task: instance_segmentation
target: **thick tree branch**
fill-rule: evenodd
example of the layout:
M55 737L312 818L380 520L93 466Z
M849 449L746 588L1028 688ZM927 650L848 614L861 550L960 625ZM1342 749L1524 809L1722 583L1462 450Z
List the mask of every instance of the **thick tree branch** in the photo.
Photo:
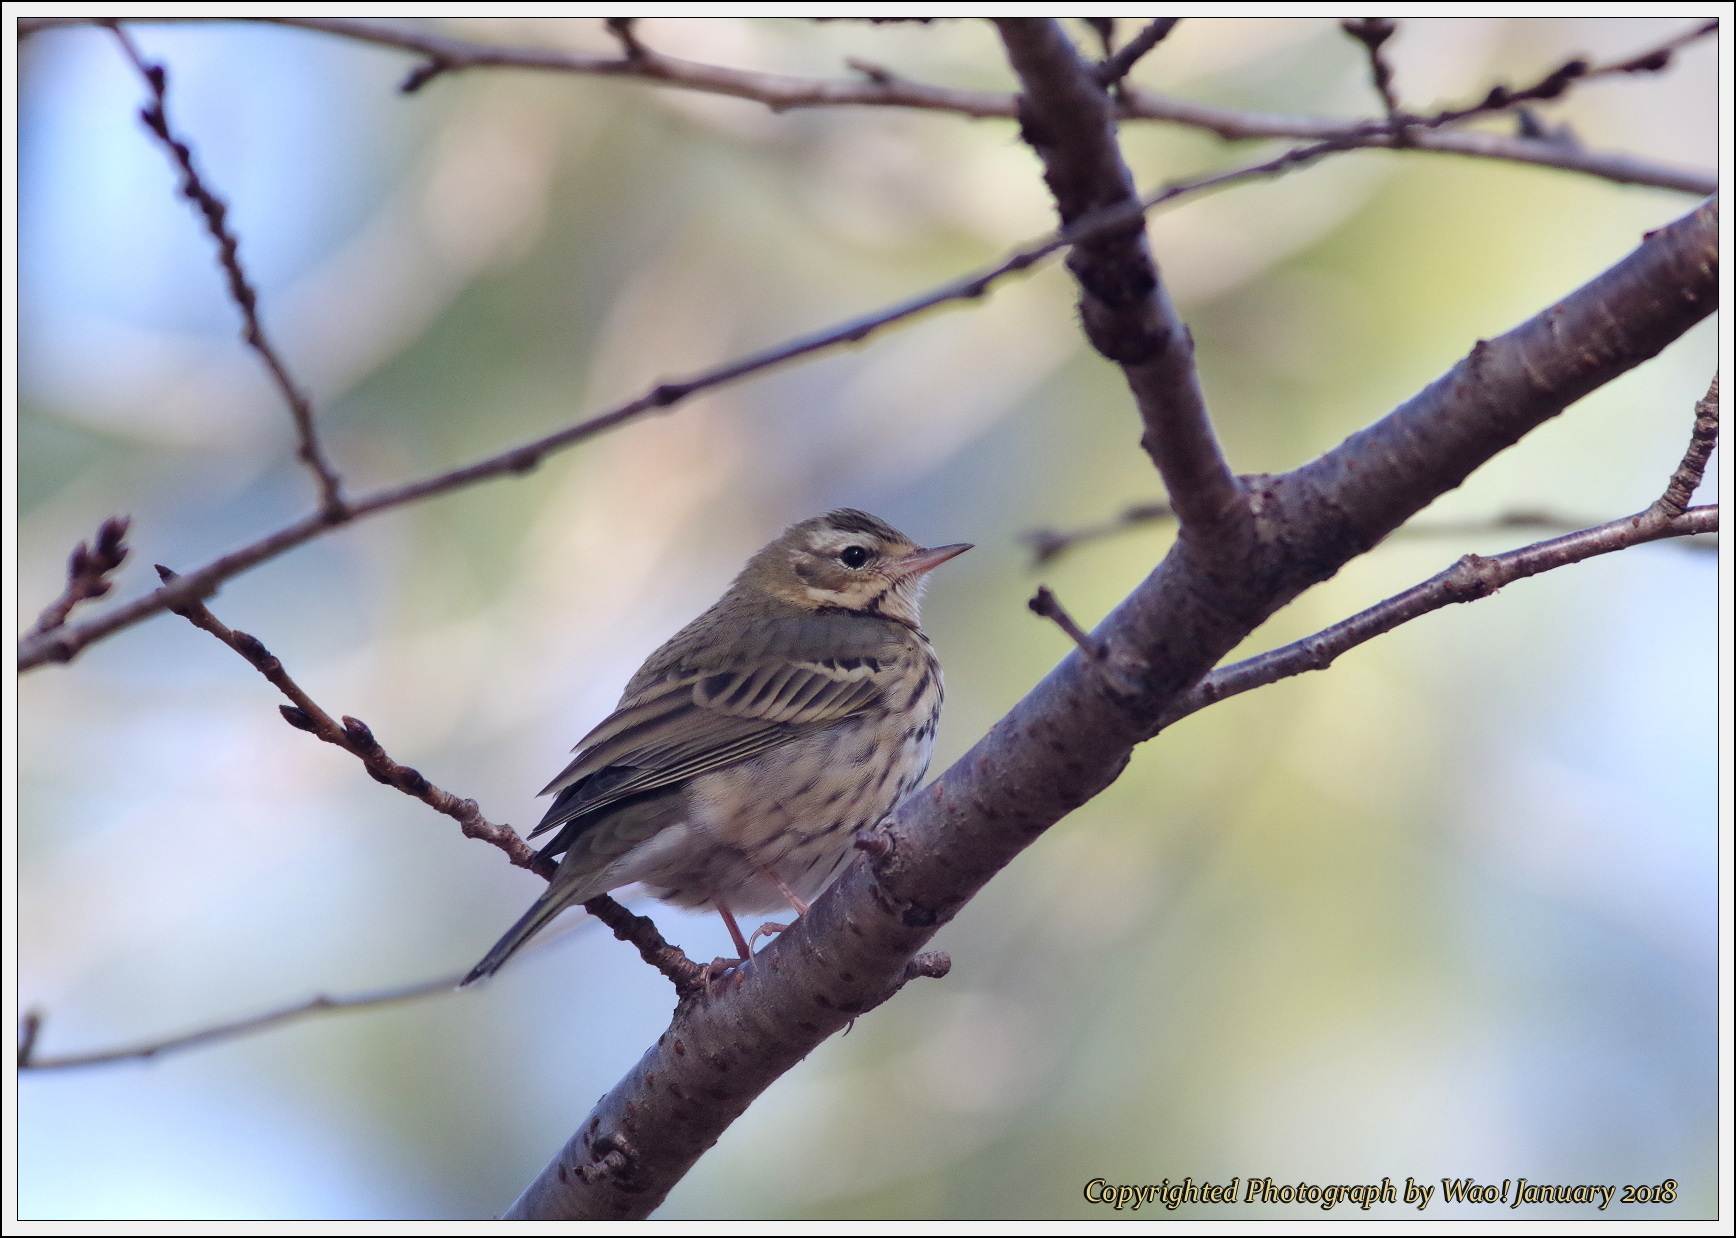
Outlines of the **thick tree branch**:
M1710 312L1716 296L1716 210L1710 203L1651 235L1629 257L1512 332L1481 344L1441 381L1320 459L1290 474L1256 479L1260 539L1236 572L1203 562L1183 537L1145 581L1090 635L1102 647L1132 650L1144 661L1132 693L1114 693L1082 652L1070 654L955 765L898 807L860 856L810 910L746 968L740 986L679 1008L669 1029L611 1092L506 1215L520 1220L645 1216L759 1092L852 1018L883 1001L905 980L914 955L987 881L1055 822L1106 787L1179 698L1271 613L1369 547L1481 463L1594 388L1641 363Z
M110 21L106 23L152 93L152 101L140 111L141 120L169 154L181 176L180 192L199 209L207 231L217 245L219 262L227 278L228 293L243 317L243 339L259 356L290 410L298 441L298 456L316 478L322 518L331 523L341 522L346 514L338 475L324 453L318 437L313 408L306 394L297 386L263 328L258 314L258 297L240 260L238 238L229 226L227 205L206 186L194 163L190 147L171 130L166 111L168 75L163 65L146 62L120 24Z
M1080 313L1085 334L1097 351L1122 367L1144 422L1143 445L1159 470L1185 531L1213 543L1247 513L1246 496L1219 449L1194 368L1192 338L1170 301L1148 247L1143 217L1074 245L1065 263L1080 286ZM1039 156L1064 226L1097 213L1117 210L1136 200L1132 177L1116 146L1114 109L1105 87L1054 19L1006 18L995 21L1024 88L1020 108L1021 134Z
M776 111L819 106L882 106L946 112L976 118L1015 117L1017 97L1004 93L958 89L915 82L874 66L863 81L802 78L692 62L658 54L650 62L582 53L477 43L357 18L260 18L425 56L425 64L411 73L403 88L413 90L442 73L473 68L498 67L634 78L660 85L751 100ZM1392 147L1546 166L1627 184L1649 185L1703 197L1717 191L1717 174L1549 141L1473 130L1408 130L1400 143L1385 125L1223 108L1162 95L1123 80L1117 87L1117 115L1122 120L1152 120L1205 129L1227 140L1270 138L1337 140L1355 147ZM93 18L25 18L19 22L20 35L58 26L89 24ZM128 18L128 22L235 20L207 18ZM1656 48L1622 63L1658 54Z
M1654 232L1633 255L1540 314L1497 339L1481 341L1451 371L1393 413L1294 473L1259 482L1263 515L1277 528L1292 526L1305 511L1318 535L1302 541L1279 539L1303 578L1313 574L1306 564L1317 555L1330 564L1327 575L1343 562L1335 539L1346 536L1367 550L1366 532L1377 529L1381 538L1441 493L1458 486L1480 464L1621 371L1656 352L1716 307L1717 201L1714 197L1686 216Z

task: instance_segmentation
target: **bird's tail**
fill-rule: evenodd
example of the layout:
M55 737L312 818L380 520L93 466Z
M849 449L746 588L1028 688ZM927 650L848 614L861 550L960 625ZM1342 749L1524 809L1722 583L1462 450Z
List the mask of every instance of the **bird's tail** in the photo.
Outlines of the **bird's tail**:
M514 953L533 937L539 930L575 901L569 896L574 892L571 887L563 887L563 883L555 882L507 932L457 987L463 988L498 971Z

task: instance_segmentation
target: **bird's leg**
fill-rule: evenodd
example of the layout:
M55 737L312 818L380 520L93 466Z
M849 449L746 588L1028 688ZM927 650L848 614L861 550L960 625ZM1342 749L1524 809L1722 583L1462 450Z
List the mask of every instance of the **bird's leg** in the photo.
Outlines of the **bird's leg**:
M799 916L805 916L809 910L809 904L799 897L774 869L755 865L761 875L773 883L796 911Z
M744 961L751 956L750 944L744 937L734 917L726 905L718 900L714 900L714 905L724 922L739 956L738 961Z
M716 958L703 969L702 982L705 993L709 999L714 983L730 976L734 984L739 985L745 973L743 969L751 953L748 941L744 939L736 920L726 905L719 900L714 900L714 906L724 921L739 957L735 959Z
M757 866L759 873L773 883L779 890L799 916L805 916L809 910L809 905L795 893L791 887L772 868ZM749 947L763 935L770 936L785 930L790 926L773 922L768 922L761 925L748 940Z

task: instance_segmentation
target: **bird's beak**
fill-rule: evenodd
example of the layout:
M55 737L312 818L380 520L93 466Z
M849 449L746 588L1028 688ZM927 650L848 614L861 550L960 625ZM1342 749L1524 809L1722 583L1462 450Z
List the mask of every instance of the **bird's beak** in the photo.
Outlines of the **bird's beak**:
M973 544L960 543L931 548L919 548L887 565L888 573L899 580L913 579L921 576L948 560L972 548Z

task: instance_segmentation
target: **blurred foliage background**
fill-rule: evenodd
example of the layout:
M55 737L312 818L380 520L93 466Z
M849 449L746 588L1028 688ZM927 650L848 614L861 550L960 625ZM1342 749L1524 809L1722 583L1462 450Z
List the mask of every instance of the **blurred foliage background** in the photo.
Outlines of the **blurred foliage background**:
M1423 619L1316 673L1211 708L1144 748L1114 788L1055 827L940 935L952 975L915 984L776 1084L679 1187L659 1217L1086 1217L1085 1181L1497 1179L1681 1184L1677 1203L1642 1216L1709 1216L1716 1175L1715 554L1664 544L1593 561ZM133 28L170 71L170 114L232 212L274 336L315 400L352 494L496 452L670 378L922 290L1048 229L1052 207L1012 123L868 108L790 111L619 81L478 70L397 95L409 56L289 28L221 24ZM935 577L924 616L949 676L936 769L958 756L1068 648L1023 602L1041 580L1092 623L1152 567L1171 534L1155 526L1084 546L1036 572L1021 533L1098 520L1158 492L1119 373L1081 345L1066 277L1054 266L862 345L717 392L554 457L536 472L363 522L240 577L211 603L223 620L259 636L328 710L364 717L394 756L521 828L542 812L534 795L648 652L717 596L748 554L789 522L840 504L871 509L922 541L979 545ZM278 718L274 690L215 640L166 615L21 681L20 1002L47 1011L44 1054L129 1042L308 997L463 971L532 900L538 881ZM480 989L296 1026L145 1064L23 1078L19 1202L24 1218L479 1217L502 1210L667 1022L671 991L624 946L585 923ZM67 550L114 512L136 522L117 597L152 586L151 563L192 568L309 508L285 413L242 346L206 239L136 117L142 85L104 30L41 32L20 47L20 613L26 625L59 588ZM1535 167L1367 151L1154 217L1154 248L1198 340L1205 387L1238 470L1289 469L1391 408L1466 352L1606 268L1692 200ZM1596 521L1639 509L1662 489L1716 361L1709 323L1489 465L1421 522L1540 507ZM1144 85L1215 103L1306 114L1374 115L1362 52L1328 20L1187 20L1134 74ZM1008 90L1012 79L987 25L659 19L640 23L648 44L693 59L835 77L853 55L920 80ZM1403 98L1418 109L1477 98L1495 80L1528 81L1573 52L1625 56L1681 30L1681 20L1478 20L1407 20L1390 48ZM1708 168L1716 162L1716 43L1702 41L1663 76L1594 81L1542 113L1593 147ZM1533 539L1517 533L1394 540L1278 615L1244 653L1296 638L1426 577L1468 550L1492 553ZM1262 147L1136 122L1123 140L1142 187L1251 158ZM509 43L612 48L597 19L447 21L448 32ZM656 907L658 924L699 958L725 952L718 923ZM1316 1216L1316 1209L1246 1206L1194 1214Z

